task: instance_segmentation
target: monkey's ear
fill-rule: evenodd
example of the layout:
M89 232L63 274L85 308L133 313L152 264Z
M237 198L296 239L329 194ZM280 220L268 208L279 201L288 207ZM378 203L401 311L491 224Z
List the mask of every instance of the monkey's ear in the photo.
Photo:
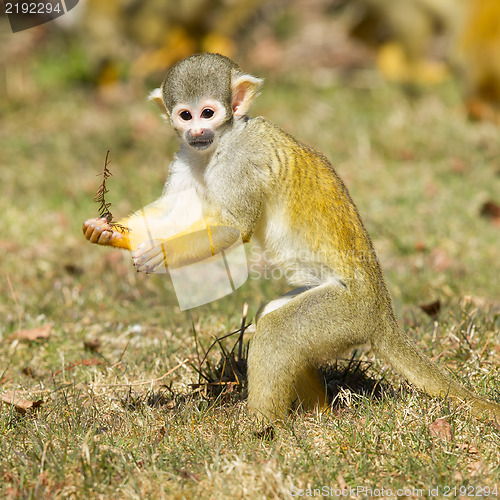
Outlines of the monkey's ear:
M246 115L254 99L258 93L263 83L263 80L249 75L241 75L232 80L232 108L234 116L239 117Z
M162 92L161 88L157 88L151 92L148 97L149 100L155 102L162 112L163 113L167 116L169 116L169 113L166 107L162 96Z

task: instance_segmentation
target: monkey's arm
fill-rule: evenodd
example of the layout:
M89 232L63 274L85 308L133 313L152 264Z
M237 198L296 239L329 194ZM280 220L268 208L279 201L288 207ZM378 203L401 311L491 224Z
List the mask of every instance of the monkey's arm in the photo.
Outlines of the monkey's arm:
M220 216L214 215L203 217L200 211L196 216L188 217L192 222L187 226L178 223L189 212L191 205L190 200L183 198L181 203L170 206L163 197L154 203L119 221L119 224L129 228L131 232L123 233L118 231L104 218L89 219L83 223L83 232L86 239L95 244L130 250L136 267L140 272L151 273L168 268L173 269L208 259L240 242L249 240L248 233L242 236L239 229L235 227L237 221L227 220Z
M205 219L200 219L184 231L169 238L146 240L139 244L132 255L135 265L139 271L147 273L154 272L163 266L173 268L177 268L207 259L229 248L236 243L241 237L239 230L233 227L219 226L212 226L208 227ZM83 224L83 234L88 241L95 244L133 251L129 234L116 231L105 218L87 219ZM125 225L129 219L120 220L120 224Z
M197 262L203 261L229 249L238 242L242 243L240 231L236 227L220 226L208 226L206 220L201 219L181 233L167 239L146 241L140 244L133 254L134 263L138 270L147 273L151 273L164 268L174 269Z
M86 239L92 243L107 246L129 250L131 250L130 239L128 233L115 230L106 218L95 218L84 221L83 226L83 233ZM125 225L124 221L120 221L120 224Z

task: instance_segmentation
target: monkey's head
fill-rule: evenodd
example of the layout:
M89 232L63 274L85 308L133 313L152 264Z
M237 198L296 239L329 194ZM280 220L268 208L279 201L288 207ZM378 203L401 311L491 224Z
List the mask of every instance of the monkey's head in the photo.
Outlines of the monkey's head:
M170 119L181 140L194 150L205 151L213 146L220 135L233 125L234 121L246 115L253 100L262 84L262 80L242 72L238 65L226 57L218 54L204 53L186 58L172 67L161 86L150 94L150 99L155 101Z

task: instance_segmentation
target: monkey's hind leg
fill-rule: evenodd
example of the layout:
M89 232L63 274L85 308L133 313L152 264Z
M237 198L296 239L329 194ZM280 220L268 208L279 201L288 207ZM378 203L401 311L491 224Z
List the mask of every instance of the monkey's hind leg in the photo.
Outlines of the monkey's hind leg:
M325 386L317 369L313 365L296 353L292 353L291 345L287 347L275 341L281 339L286 344L287 338L276 332L258 326L249 351L248 362L248 381L249 387L248 402L250 411L258 416L272 420L285 418L289 410L299 407L308 410L322 410L325 404ZM294 333L290 332L287 336Z
M248 359L248 400L249 410L261 417L272 419L284 418L291 408L297 405L307 409L323 409L326 401L325 385L318 371L321 362L341 353L351 347L356 339L354 334L356 321L360 311L351 305L352 296L342 284L329 283L317 287L308 289L301 294L279 299L266 307L257 322L257 330L250 347Z

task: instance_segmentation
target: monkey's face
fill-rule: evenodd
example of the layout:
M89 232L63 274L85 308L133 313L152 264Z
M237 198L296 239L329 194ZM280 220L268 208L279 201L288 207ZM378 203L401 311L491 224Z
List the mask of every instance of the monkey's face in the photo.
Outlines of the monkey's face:
M204 151L208 149L213 145L216 138L218 129L226 120L226 110L222 103L218 101L210 99L203 99L194 104L189 104L181 103L174 106L171 113L171 117L174 128L178 131L181 138L190 147L198 151Z

